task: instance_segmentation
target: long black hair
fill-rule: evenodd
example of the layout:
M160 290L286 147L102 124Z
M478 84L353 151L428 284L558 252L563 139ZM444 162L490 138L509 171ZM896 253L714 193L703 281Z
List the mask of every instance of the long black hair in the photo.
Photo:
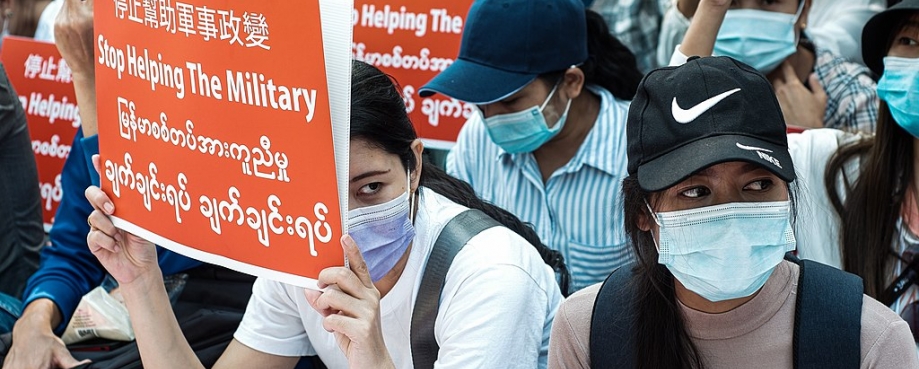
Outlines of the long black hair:
M585 83L599 86L611 92L613 96L622 100L632 100L643 75L638 68L636 58L632 52L614 36L610 32L604 19L597 13L591 10L586 10L588 58L580 67L585 76ZM554 85L563 75L565 71L554 71L539 76L549 85Z
M398 156L406 170L414 170L417 157L410 146L418 137L406 112L404 102L392 78L369 64L356 60L352 62L351 113L351 139L360 138L387 152ZM469 208L479 210L521 236L536 248L543 260L561 274L562 293L566 293L567 273L561 254L543 245L535 231L508 211L483 201L476 194L469 184L453 177L434 165L424 165L418 184L430 189L456 203Z
M667 368L676 369L702 369L703 365L698 350L693 343L686 328L682 311L676 298L674 278L666 266L658 263L658 253L651 232L642 230L638 225L643 221L648 221L653 218L646 206L646 202L653 204L652 193L642 189L636 178L629 176L623 180L624 228L633 248L637 261L634 267L634 276L631 282L635 285L638 296L633 297L634 310L636 314L633 336L637 369Z
M913 159L914 137L896 123L886 102L880 101L875 135L867 139L856 141L839 148L828 163L824 179L830 200L841 219L840 239L844 270L862 277L866 294L878 299L887 286L889 268L896 259L890 257L896 254L893 247L897 234L897 223L910 190L916 191L912 185L915 171ZM845 178L845 167L848 161L861 159L857 181ZM906 25L908 18L902 17L886 40L887 51L891 47L898 32ZM845 194L837 192L837 179L842 175Z

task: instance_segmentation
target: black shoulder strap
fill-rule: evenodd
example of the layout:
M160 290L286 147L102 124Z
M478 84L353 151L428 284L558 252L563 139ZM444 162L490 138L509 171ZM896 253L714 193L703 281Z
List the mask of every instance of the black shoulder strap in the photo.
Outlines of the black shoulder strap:
M859 368L861 359L861 316L863 297L863 283L860 277L810 260L788 259L799 263L800 271L796 301L794 332L794 369L828 368Z
M634 368L634 344L631 339L636 317L632 302L636 295L631 281L633 274L631 264L617 269L605 280L601 287L594 304L591 321L589 348L591 368L595 369L610 368Z
M411 329L410 334L412 355L415 369L432 369L438 356L439 346L435 340L434 327L446 275L456 255L470 239L484 230L501 225L482 211L471 209L461 213L448 222L436 240L425 267L412 314Z

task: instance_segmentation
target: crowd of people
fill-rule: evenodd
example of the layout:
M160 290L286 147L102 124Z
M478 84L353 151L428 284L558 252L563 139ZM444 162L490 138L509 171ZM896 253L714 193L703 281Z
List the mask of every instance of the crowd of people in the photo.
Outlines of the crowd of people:
M318 291L246 276L181 256L116 227L109 218L118 211L99 185L92 18L93 0L6 1L3 30L53 41L71 67L82 123L62 173L63 197L46 245L41 227L34 159L30 153L24 113L0 68L0 232L0 329L0 361L4 368L72 368L91 362L68 348L60 337L82 297L109 276L116 281L130 316L140 360L148 368L589 368L810 368L814 367L919 368L919 169L919 43L919 0L834 2L822 0L473 0L455 61L420 89L420 96L439 94L475 105L478 111L464 125L443 169L421 159L424 146L406 112L397 81L370 64L352 61L348 222L354 226L339 242L350 263L321 271ZM470 227L469 215L490 223L460 242L431 312L420 313L429 262L452 227ZM200 350L184 325L189 313L203 306L238 311L234 334L214 353ZM174 302L167 293L163 278L179 273L189 275L189 288ZM418 326L430 327L430 342L415 334Z

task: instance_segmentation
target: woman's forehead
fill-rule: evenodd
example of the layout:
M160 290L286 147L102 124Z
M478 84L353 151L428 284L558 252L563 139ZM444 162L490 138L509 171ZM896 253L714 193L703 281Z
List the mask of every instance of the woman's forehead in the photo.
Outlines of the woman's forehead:
M747 173L762 171L771 173L763 166L749 162L743 161L731 161L717 164L707 167L695 173L688 178L691 178L700 176L705 177L731 177Z

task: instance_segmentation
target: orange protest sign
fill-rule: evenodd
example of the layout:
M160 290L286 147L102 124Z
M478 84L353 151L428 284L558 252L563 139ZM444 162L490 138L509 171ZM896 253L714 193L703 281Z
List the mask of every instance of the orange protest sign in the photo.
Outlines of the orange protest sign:
M45 231L49 231L62 196L61 175L64 164L71 149L71 143L80 125L80 118L73 89L70 69L61 56L54 44L16 37L5 37L0 52L0 56L12 84L25 111L39 175L39 182L42 201L43 220Z
M356 0L351 18L354 29L354 40L352 46L352 54L355 59L364 61L395 77L401 87L407 110L418 134L428 147L448 150L455 142L461 127L475 111L475 106L439 94L423 99L416 93L425 83L452 64L459 51L462 32L472 0L437 2L425 0Z
M282 0L267 2L196 0L147 2L119 0L95 3L96 76L102 188L116 201L114 224L172 250L203 261L305 287L314 287L319 270L344 263L339 239L342 233L342 208L347 206L339 187L347 179L348 113L350 86L350 64L347 53L350 42L350 2L330 0Z

